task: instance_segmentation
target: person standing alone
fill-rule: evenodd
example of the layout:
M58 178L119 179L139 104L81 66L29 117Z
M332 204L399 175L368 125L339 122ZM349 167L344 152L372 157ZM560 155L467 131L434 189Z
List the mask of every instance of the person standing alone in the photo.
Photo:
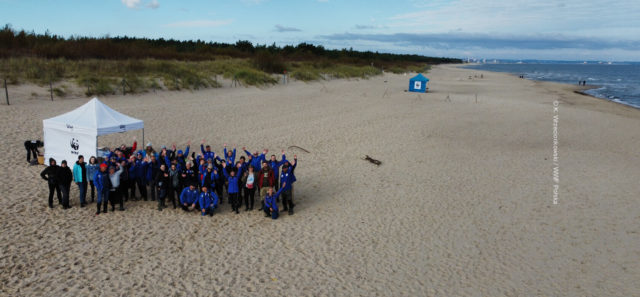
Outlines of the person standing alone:
M54 190L57 194L59 204L62 204L62 197L60 189L58 186L58 178L57 176L60 168L56 163L55 159L51 158L49 160L49 166L43 170L40 174L42 178L48 182L49 190L48 203L50 208L53 208L53 200Z

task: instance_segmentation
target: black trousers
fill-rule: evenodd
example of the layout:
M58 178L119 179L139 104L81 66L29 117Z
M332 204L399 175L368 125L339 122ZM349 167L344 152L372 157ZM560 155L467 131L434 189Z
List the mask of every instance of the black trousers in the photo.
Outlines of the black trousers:
M31 158L31 153L33 156L33 158L37 160L38 155L37 153L37 149L33 148L28 148L28 147L26 148L27 154L27 161L30 162Z
M95 186L93 182L94 181L89 181L89 183L91 190L91 202L94 202L95 198Z
M116 204L120 204L120 209L124 209L124 201L122 193L122 184L118 187L110 190L109 193L109 202L111 203L112 209L114 209Z
M130 196L131 200L135 200L136 195L135 194L136 184L136 180L134 179L129 179L128 182L127 188L126 190L131 192Z
M146 184L143 178L137 178L136 181L141 197L142 198L146 201L147 199L147 193Z
M285 211L290 209L293 210L292 192L291 190L287 190L289 191L284 191L281 193L283 208Z
M177 207L177 203L179 203L179 197L181 193L181 189L179 184L177 187L171 187L169 190L169 198L171 201L173 207L175 208Z
M255 199L255 194L256 190L255 185L254 187L250 189L245 187L244 190L244 200L246 208L251 209L255 208L254 207Z
M219 202L220 204L222 203L223 193L223 185L224 181L222 180L216 180L215 190L219 198Z
M229 193L229 199L232 206L232 210L234 211L238 211L241 204L241 201L238 193Z
M49 194L48 199L49 207L53 207L53 199L54 191L57 192L57 197L60 205L61 204L62 206L62 197L60 188L58 184L56 183L48 183L49 187Z
M59 184L59 190L61 191L62 195L62 199L61 203L63 206L64 207L69 207L69 198L70 184Z
M122 198L126 201L130 200L129 199L129 194L128 187L129 189L130 180L126 179L128 180L121 180L119 188L120 188L120 194Z

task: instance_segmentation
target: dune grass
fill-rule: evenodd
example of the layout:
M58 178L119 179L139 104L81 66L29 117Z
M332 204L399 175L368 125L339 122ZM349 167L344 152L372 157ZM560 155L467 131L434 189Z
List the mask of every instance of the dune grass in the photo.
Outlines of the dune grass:
M221 57L213 60L199 61L188 61L145 59L115 60L88 59L84 60L51 59L24 57L0 59L0 76L5 77L10 85L28 82L46 86L50 82L71 81L84 88L86 95L108 95L122 92L123 82L126 93L138 93L152 90L192 90L222 87L216 77L221 76L229 80L236 79L244 86L260 86L278 83L278 75L264 71L265 60L258 63L251 59ZM317 62L285 62L283 66L292 79L304 81L337 78L366 78L382 74L382 70L377 67L345 64L337 64L326 60ZM395 73L425 70L426 64L398 66L388 70Z

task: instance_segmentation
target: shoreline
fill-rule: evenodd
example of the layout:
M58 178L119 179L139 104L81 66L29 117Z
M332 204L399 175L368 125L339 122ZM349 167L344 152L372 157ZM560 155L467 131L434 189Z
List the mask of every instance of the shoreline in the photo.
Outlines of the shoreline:
M525 79L530 81L541 82L545 82L554 83L576 87L573 91L577 94L594 98L601 100L607 101L632 108L636 110L640 110L640 106L638 106L628 103L620 102L590 94L585 92L592 89L597 89L603 87L598 85L591 85L581 86L569 83L560 82L556 81L538 80L530 78L524 78ZM482 69L464 68L464 66L468 66L483 65L481 64L461 64L462 66L458 68L479 71L485 71L491 73L500 73L505 74L519 78L517 74L510 72L494 71ZM449 65L455 65L454 63Z

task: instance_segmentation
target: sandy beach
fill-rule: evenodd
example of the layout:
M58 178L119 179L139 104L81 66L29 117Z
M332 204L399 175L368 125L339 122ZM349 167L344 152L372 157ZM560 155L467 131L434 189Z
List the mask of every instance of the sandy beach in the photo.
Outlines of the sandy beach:
M50 101L15 95L10 106L0 105L0 130L4 139L0 191L0 296L622 296L640 296L640 128L640 110L574 93L575 86L524 80L510 75L444 66L436 66L428 73L430 93L422 94L405 92L410 76L387 74L366 80L336 80L310 83L298 82L266 88L226 88L176 92L163 92L99 98L109 107L145 121L145 138L157 147L175 142L182 149L191 138L195 148L203 137L220 153L224 142L254 151L265 147L274 153L295 144L311 152L289 149L286 156L298 155L295 190L296 214L273 221L257 211L234 214L226 203L212 218L172 209L158 212L154 202L128 202L125 211L94 216L95 204L80 209L76 185L72 185L71 210L47 208L47 185L39 175L44 166L26 166L23 141L42 138L42 120L71 110L87 102L88 98ZM553 117L558 114L559 190L555 205L553 193ZM101 137L99 145L112 146L130 142L137 132ZM379 167L360 159L365 154L383 162Z

